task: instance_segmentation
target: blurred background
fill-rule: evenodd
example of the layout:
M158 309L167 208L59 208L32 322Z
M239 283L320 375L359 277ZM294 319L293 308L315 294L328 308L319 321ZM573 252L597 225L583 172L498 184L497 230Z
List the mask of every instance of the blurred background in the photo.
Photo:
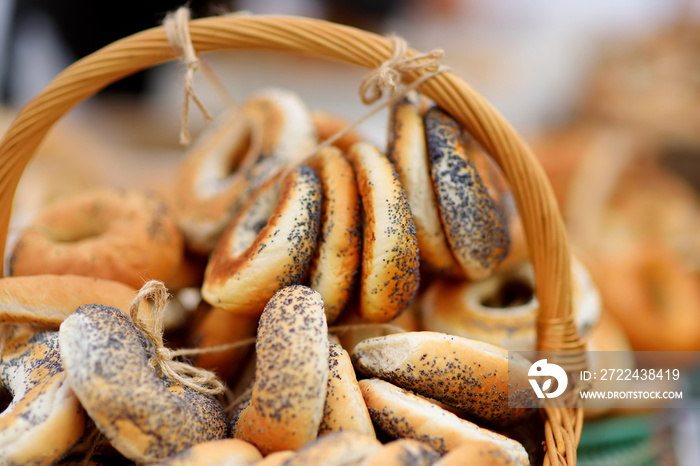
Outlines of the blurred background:
M383 34L397 33L418 51L445 50L444 63L486 97L529 142L548 173L568 227L574 252L588 268L600 291L606 309L628 337L632 349L649 350L651 336L628 323L648 310L657 326L665 326L664 313L692 315L684 330L668 337L668 348L700 352L700 120L700 0L590 0L585 2L456 0L287 0L191 0L192 17L233 13L302 15L332 20ZM28 168L15 200L12 231L17 233L43 204L63 194L97 184L157 186L167 182L186 149L178 143L184 74L183 64L172 62L119 81L80 106L57 125ZM1 133L15 114L68 64L117 39L161 23L166 13L183 4L168 0L101 2L85 0L6 0L0 2L0 95L2 99ZM225 98L199 73L195 89L212 115L221 112L228 102L239 102L261 87L285 87L296 91L311 108L334 112L351 121L367 113L356 92L367 70L296 56L262 52L228 52L203 55L226 89ZM658 464L697 464L700 414L696 395L683 410L652 410L649 434L658 436ZM386 143L386 115L384 111L359 127L368 139L382 146ZM193 105L190 111L190 130L195 135L208 125ZM654 295L640 301L623 298L637 294ZM698 360L687 363L698 378ZM678 302L672 309L662 309L667 302ZM663 291L671 276L676 284ZM589 448L601 452L600 443ZM672 298L657 298L671 292Z

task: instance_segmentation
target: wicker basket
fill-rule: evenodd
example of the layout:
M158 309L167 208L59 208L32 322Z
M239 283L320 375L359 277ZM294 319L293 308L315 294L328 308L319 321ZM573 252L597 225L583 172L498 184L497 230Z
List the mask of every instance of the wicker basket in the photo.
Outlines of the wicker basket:
M453 73L446 71L423 82L418 89L457 119L499 164L510 183L521 215L535 272L540 310L537 327L538 350L567 351L571 356L558 363L577 368L583 365L583 346L573 323L571 301L570 252L564 226L550 184L539 163L525 143L504 118L479 94ZM22 172L42 139L53 124L73 107L111 83L140 70L176 58L163 27L155 27L115 42L73 64L61 73L20 112L0 143L0 238L0 257L4 257L12 200ZM192 42L197 53L230 49L267 50L304 54L373 69L392 56L392 42L388 39L365 31L320 20L292 17L232 15L194 20L188 24ZM580 408L545 408L545 464L576 464L576 445L580 437L583 415ZM403 74L404 85L421 78L422 71L416 70ZM407 56L415 56L418 52L408 49Z

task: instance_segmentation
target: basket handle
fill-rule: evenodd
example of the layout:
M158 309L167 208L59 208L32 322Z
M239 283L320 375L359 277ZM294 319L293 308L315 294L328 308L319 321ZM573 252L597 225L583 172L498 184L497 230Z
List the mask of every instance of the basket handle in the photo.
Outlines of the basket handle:
M570 350L572 365L583 365L583 346L573 322L571 300L570 251L563 221L549 182L541 166L526 144L505 119L479 94L453 73L446 71L422 83L418 90L433 100L460 122L498 163L510 183L521 215L536 279L536 291L540 306L538 317L538 349L557 351ZM76 62L62 72L20 112L0 143L0 239L0 257L4 257L12 200L22 172L39 144L52 125L73 107L111 83L143 69L176 58L163 27L155 27L115 42ZM229 15L194 20L189 23L191 39L197 53L228 49L253 49L297 53L349 63L373 70L392 55L392 42L388 39L365 31L320 20L295 17ZM409 84L420 77L420 70L404 73L404 83ZM416 51L409 50L407 56L416 56Z

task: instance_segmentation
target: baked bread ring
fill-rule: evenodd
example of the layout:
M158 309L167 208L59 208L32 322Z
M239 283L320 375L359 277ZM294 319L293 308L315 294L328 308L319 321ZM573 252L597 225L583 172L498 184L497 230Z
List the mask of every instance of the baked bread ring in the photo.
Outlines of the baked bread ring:
M213 306L237 313L259 315L277 290L298 283L307 268L317 241L320 220L322 196L321 182L313 169L304 164L285 175L280 187L279 177L272 179L258 189L223 234L212 255L206 268L202 292L203 299Z
M296 453L295 451L286 450L272 453L268 455L262 460L256 463L255 462L255 466L285 466L288 460L292 458Z
M353 366L348 353L340 345L331 343L329 349L329 375L323 415L318 434L322 435L337 431L345 431L352 430L374 436L376 435L359 387Z
M255 337L258 324L258 317L242 314L236 314L213 306L196 327L189 339L191 347L206 348L240 341L249 338ZM240 373L245 362L252 352L253 344L225 351L219 351L197 355L192 358L192 364L214 372L224 381L234 381L236 375Z
M414 439L406 438L394 440L387 443L377 450L365 457L357 466L429 466L436 462L440 457L438 453L426 443Z
M634 350L641 351L663 351L694 352L700 350L700 288L695 277L685 269L680 259L670 252L668 248L656 242L640 242L615 256L607 256L592 267L605 307L625 331Z
M447 239L452 251L469 279L473 280L485 278L502 262L509 252L510 242L507 223L498 207L490 195L480 175L466 150L462 130L459 123L438 107L433 107L426 111L424 118L428 152L430 159L431 175L438 202L438 208Z
M464 443L475 441L487 441L496 443L513 456L516 465L529 465L529 459L525 448L518 442L490 430L482 428L471 422L460 418L425 399L387 382L377 379L363 379L359 383L374 424L393 438L412 438L426 443L442 455L454 450Z
M300 450L286 462L284 466L304 466L311 465L340 466L356 464L369 454L382 448L381 444L374 436L349 430L336 432L320 437Z
M328 112L317 110L311 112L311 116L316 128L319 141L324 141L347 128L351 124L342 117ZM365 140L356 130L351 130L345 134L332 144L345 153L349 151L350 147L357 142Z
M127 312L137 293L135 289L120 282L76 275L35 275L29 276L7 277L0 279L0 322L19 324L26 323L46 327L58 328L63 321L79 307L86 304L98 303L117 308ZM139 303L139 317L146 325L153 326L153 317L146 303Z
M460 264L453 255L442 227L437 205L437 200L430 173L430 164L428 154L423 115L428 106L427 99L421 98L420 94L412 93L396 103L391 109L390 113L387 155L396 170L409 202L415 226L421 265L431 272L461 278L465 276Z
M214 440L197 444L178 454L158 464L161 466L196 466L200 465L217 466L247 466L257 462L262 459L261 453L252 445L242 440L228 439Z
M433 466L454 466L471 465L471 464L483 466L512 466L516 461L510 453L504 450L501 446L496 443L488 441L470 441L462 444L435 462Z
M369 143L361 142L354 145L347 155L354 168L365 215L364 221L363 244L359 299L359 314L363 319L373 322L385 322L394 318L411 304L417 292L420 278L418 248L412 214L404 190L390 161L375 147Z
M250 404L241 411L235 424L235 436L254 444L265 455L275 451L299 449L317 437L324 410L329 370L329 346L326 320L321 295L308 287L297 285L280 289L267 304L260 318L256 348L256 371Z
M27 464L46 465L53 464L66 454L82 435L85 427L85 415L80 403L69 387L62 366L58 346L58 332L47 331L34 333L21 330L6 342L0 363L0 379L13 397L12 402L0 415L0 460L4 464Z
M525 408L509 408L509 394L522 400L524 405L536 407L536 399L528 380L528 373L531 363L516 354L510 356L508 351L486 343L434 332L425 331L394 334L361 342L356 345L351 354L355 366L365 375L382 379L423 396L463 410L474 418L502 427L512 425L521 421L532 414L533 410Z
M361 205L357 185L352 167L337 148L332 147L324 149L305 162L314 169L320 178L323 189L323 201L321 211L321 220L318 244L309 267L309 286L319 292L323 298L328 323L335 321L347 304L354 289L360 266L361 252Z
M133 461L144 463L162 461L198 443L227 437L228 426L223 409L214 397L200 393L153 372L147 363L154 351L153 346L124 313L114 308L94 304L80 307L62 323L59 332L60 353L70 386L97 427L120 453Z
M425 330L444 333L481 341L512 351L534 351L536 344L536 322L539 304L535 294L534 273L530 262L523 262L513 267L497 270L488 278L474 282L456 282L438 278L428 286L420 301L420 311ZM586 337L598 320L601 310L600 296L584 266L576 258L572 258L572 301L576 325L581 336Z
M56 201L43 211L21 235L10 257L10 275L65 274L81 275L118 281L139 289L148 279L163 280L168 278L179 265L183 255L183 239L175 224L170 217L165 202L149 193L107 188L102 188L88 191Z
M200 253L209 253L215 246L218 238L250 192L286 165L298 163L311 152L317 143L316 129L305 103L294 93L281 89L269 89L254 94L240 107L226 112L200 137L179 166L176 175L173 203L179 226L183 232L189 248Z

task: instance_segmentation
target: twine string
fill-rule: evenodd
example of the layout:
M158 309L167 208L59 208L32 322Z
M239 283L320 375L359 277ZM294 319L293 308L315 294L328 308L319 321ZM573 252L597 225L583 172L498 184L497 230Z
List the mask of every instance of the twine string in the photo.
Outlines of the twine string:
M212 117L195 93L193 84L196 71L200 69L201 63L199 58L194 49L189 30L190 10L186 7L180 7L175 12L171 12L166 15L163 24L168 40L186 66L184 85L184 91L185 93L182 114L180 136L180 143L186 145L191 142L191 137L188 129L189 109L190 98L196 104L207 121L211 121ZM207 75L213 75L208 68L205 68Z
M140 289L130 308L129 313L135 325L148 339L154 345L154 355L149 361L149 366L155 371L175 382L201 393L212 395L222 393L225 389L224 384L210 371L173 359L179 354L165 347L163 340L163 316L168 300L168 293L163 283L152 279ZM154 321L153 326L146 325L138 316L139 306L142 300L147 300L153 315Z
M436 49L430 52L407 57L408 47L406 42L403 38L396 36L389 36L393 46L392 55L363 78L359 88L359 96L362 102L367 105L374 104L383 97L385 89L389 91L388 98L376 105L365 115L329 137L316 146L309 156L315 155L323 149L331 145L385 108L389 107L428 80L444 72L449 71L448 67L439 64L439 60L443 58L444 50ZM409 84L399 88L406 72L420 72L420 76Z

